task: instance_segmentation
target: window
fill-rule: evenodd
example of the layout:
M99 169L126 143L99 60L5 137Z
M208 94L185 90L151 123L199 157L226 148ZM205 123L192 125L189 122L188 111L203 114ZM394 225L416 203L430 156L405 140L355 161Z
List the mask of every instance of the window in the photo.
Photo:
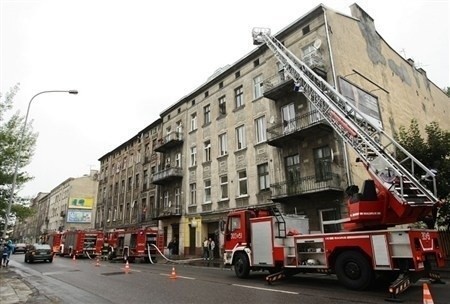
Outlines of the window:
M176 214L180 214L181 200L181 190L180 188L176 188L175 191L175 212Z
M296 155L289 156L285 158L285 164L287 175L287 180L288 184L296 184L300 178L300 159L299 154L294 154Z
M204 161L206 162L210 162L211 160L211 143L209 140L204 143L204 154L205 156Z
M210 105L208 105L204 107L204 123L205 125L210 123L211 121L211 116Z
M164 209L168 209L170 207L169 202L169 193L168 191L164 191L163 196L163 205Z
M191 101L191 106L194 106L196 103L195 99Z
M240 86L239 87L235 89L235 106L236 108L240 108L240 107L244 106L243 93L243 88L244 87Z
M235 72L235 78L239 78L240 76L240 71L236 71L238 72Z
M204 203L210 203L211 201L211 180L205 180L204 183L204 196Z
M339 219L339 214L337 210L333 208L334 209L325 209L319 210L321 228L323 233L327 233L338 232L340 231L340 225L338 224L327 224L323 223L326 221L337 220Z
M221 115L225 115L226 113L226 101L225 96L223 96L219 98L219 114Z
M221 192L220 197L221 200L228 199L228 180L227 175L223 175L225 176L220 176L220 188Z
M209 95L209 93L207 90L204 94L204 96L206 99Z
M319 148L315 149L314 149L313 153L314 157L315 171L316 177L316 181L323 181L327 180L332 179L331 170L331 159L332 161L331 153L331 149L327 146Z
M177 153L175 157L175 165L177 168L181 168L181 153Z
M197 129L197 115L198 114L194 113L192 114L191 115L191 131L193 131Z
M286 133L290 133L296 130L296 129L295 108L294 103L289 103L291 104L286 105L281 108L281 114L283 122L283 131L286 135Z
M130 191L132 187L132 177L128 177L128 183L127 190Z
M192 205L196 205L196 183L192 183L189 185L190 193L190 197L189 204Z
M271 189L270 188L270 182L268 164L266 163L264 164L258 165L257 169L258 173L259 191Z
M175 135L177 135L177 138L181 138L183 130L182 123L183 122L179 121L176 124L176 132L179 133Z
M253 61L253 63L254 67L255 67L259 66L260 62L259 63L259 59L257 59Z
M302 34L305 35L310 32L310 26L308 25L302 28Z
M262 96L263 94L263 86L262 75L259 75L253 79L254 93L254 99L256 99Z
M227 154L227 134L225 133L219 135L219 156L222 156Z
M136 174L135 177L135 188L139 188L140 181L140 177L139 174Z
M227 228L228 231L233 231L239 229L241 229L241 218L236 216L235 217L231 217L228 223L229 223L229 226Z
M222 80L219 84L219 89L222 89L224 85L223 81Z
M196 166L196 157L197 151L195 146L193 147L191 147L190 152L191 150L190 157L191 155L190 162L190 166Z
M256 140L256 143L258 143L266 141L266 123L264 115L263 117L258 118L255 120L256 132L255 136Z
M246 148L245 128L245 127L246 126L241 126L237 128L236 129L236 136L237 148L238 150Z
M240 196L244 196L248 194L247 187L247 176L246 171L242 171L238 172L238 180L239 178L238 186L238 195Z

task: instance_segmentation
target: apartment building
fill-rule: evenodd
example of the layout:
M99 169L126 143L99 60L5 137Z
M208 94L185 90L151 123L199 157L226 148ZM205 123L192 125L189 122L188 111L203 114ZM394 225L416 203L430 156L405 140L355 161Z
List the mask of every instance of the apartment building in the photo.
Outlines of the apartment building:
M148 222L162 229L167 239L178 237L180 245L180 253L186 255L200 254L203 237L211 237L216 240L218 255L223 242L222 226L228 212L235 208L266 204L276 204L286 213L303 214L308 217L311 231L329 232L339 230L339 225L325 225L324 221L346 217L345 189L352 184L360 185L367 175L361 164L356 162L357 155L338 136L286 74L274 55L265 45L261 45L233 64L218 71L203 84L161 113L160 118L136 136L101 158L101 177L109 179L100 185L99 195L98 226L108 228L138 224L143 209L152 220ZM416 118L422 128L436 120L444 130L450 128L447 113L448 98L443 91L428 79L425 71L414 66L413 60L402 58L376 31L373 19L355 3L349 16L320 5L286 27L275 35L288 49L351 101L364 113L366 119L393 135L402 126L408 126L412 118ZM147 152L142 137L147 137L150 154L155 161L145 166L140 158ZM141 183L153 185L145 192Z

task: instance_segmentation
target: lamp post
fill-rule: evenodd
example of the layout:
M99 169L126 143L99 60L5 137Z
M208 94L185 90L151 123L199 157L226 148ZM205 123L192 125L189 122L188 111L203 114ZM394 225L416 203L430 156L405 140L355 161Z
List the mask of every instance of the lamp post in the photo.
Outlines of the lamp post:
M14 193L16 185L18 172L19 168L23 142L26 130L27 122L29 114L32 101L38 96L42 94L49 93L61 93L78 94L78 90L49 90L47 91L42 91L34 95L29 102L26 114L25 119L19 139L18 148L16 153L16 157L14 173L12 182L10 195L9 197L8 204L5 216L5 221L3 233L3 239L6 238L8 222L9 222L9 216L14 197Z

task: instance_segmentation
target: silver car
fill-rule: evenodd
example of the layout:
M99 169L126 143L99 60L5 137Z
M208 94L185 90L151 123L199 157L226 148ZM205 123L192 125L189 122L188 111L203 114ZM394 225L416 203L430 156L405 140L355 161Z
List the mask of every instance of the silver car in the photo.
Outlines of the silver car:
M37 244L37 243L27 247L24 260L27 263L32 263L36 261L47 261L51 263L53 262L53 252L51 246L48 244Z

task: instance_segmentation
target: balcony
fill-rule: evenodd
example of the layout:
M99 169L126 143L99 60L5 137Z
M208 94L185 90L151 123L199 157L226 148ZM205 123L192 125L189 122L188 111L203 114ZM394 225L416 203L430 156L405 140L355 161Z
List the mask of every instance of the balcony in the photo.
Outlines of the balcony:
M182 133L176 132L171 132L162 138L158 140L155 146L154 151L163 153L166 152L171 149L182 144L183 142L183 138Z
M151 182L154 184L158 185L162 185L181 179L183 176L183 172L181 167L170 167L160 171L159 171L153 174Z
M316 136L323 132L332 132L332 129L323 117L317 110L314 110L305 114L299 115L294 119L277 123L267 129L267 144L277 147L281 147L285 145L292 145L292 142L302 140L306 137L311 136Z
M309 176L301 178L296 181L286 181L271 185L272 199L282 199L296 196L300 196L309 194L330 191L336 191L340 192L345 190L341 187L340 179L340 175L333 173L328 173L326 177L322 180L318 180L316 176Z
M173 217L181 217L181 206L172 206L170 207L165 207L157 209L155 213L155 219L161 219Z

